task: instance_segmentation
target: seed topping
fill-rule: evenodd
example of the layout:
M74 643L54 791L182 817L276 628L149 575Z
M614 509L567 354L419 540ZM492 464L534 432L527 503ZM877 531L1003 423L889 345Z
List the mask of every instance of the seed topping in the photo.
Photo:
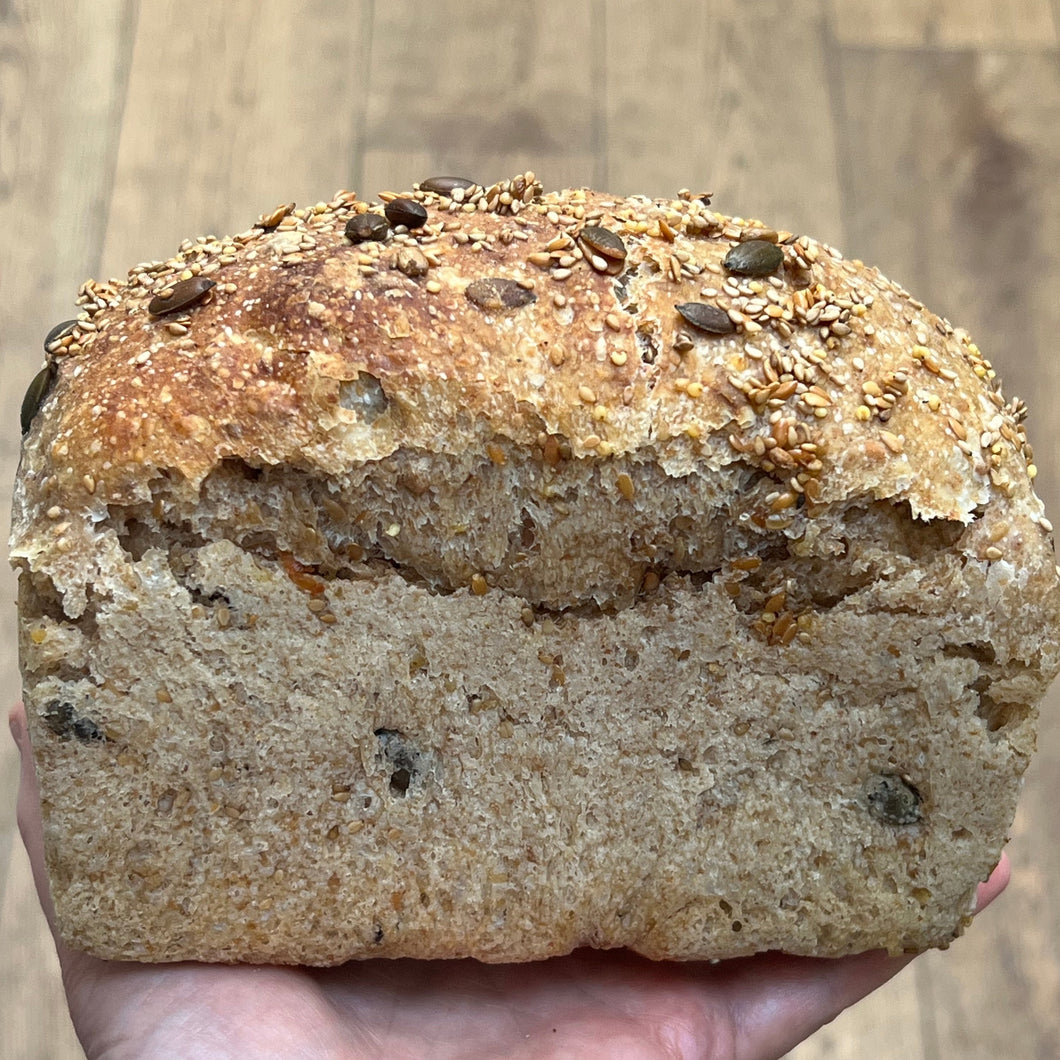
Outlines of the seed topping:
M70 319L62 322L51 328L44 340L44 348L46 352L54 352L54 348L68 335L69 335L80 322L76 319Z
M376 213L368 212L354 215L346 224L344 231L345 236L355 244L372 241L378 242L387 240L389 232L389 224L386 218Z
M215 281L199 276L193 277L179 281L173 286L153 297L148 305L148 310L152 315L159 316L186 309L202 302L216 285Z
M784 257L783 252L777 244L761 239L755 239L737 244L727 254L722 263L725 270L738 275L759 277L772 274L782 265Z
M275 209L260 216L258 220L257 225L267 230L271 230L280 224L283 219L295 209L295 202L290 202L292 203L279 205Z
M580 234L580 241L583 252L595 270L617 276L624 268L627 250L622 238L610 230L597 225L585 225Z
M25 394L21 407L20 424L23 437L29 433L34 419L42 404L55 381L56 373L55 367L49 365L38 372L29 385Z
M421 204L412 199L402 197L394 199L385 205L385 214L388 221L394 226L404 226L410 230L422 228L427 222L427 211Z
M690 302L676 305L677 311L686 322L696 329L713 334L728 334L735 331L736 327L728 313L713 304L698 302Z
M448 197L453 197L453 192L458 190L466 191L476 187L476 182L462 177L443 176L429 178L421 182L419 186L422 191L431 192Z
M396 263L398 268L402 273L411 278L417 278L426 274L429 270L429 262L424 253L415 247L401 247L397 254Z
M498 311L517 309L536 301L536 295L532 292L513 280L501 277L490 277L471 282L465 290L467 299L483 310Z

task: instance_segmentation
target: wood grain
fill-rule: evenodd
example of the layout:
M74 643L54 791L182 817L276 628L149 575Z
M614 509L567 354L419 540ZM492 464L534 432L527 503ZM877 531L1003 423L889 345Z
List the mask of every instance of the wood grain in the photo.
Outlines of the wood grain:
M415 180L438 174L466 175L485 184L532 169L553 187L592 185L598 182L600 101L594 91L594 78L603 57L595 30L598 4L577 0L564 4L502 5L486 0L457 4L424 4L407 0L393 0L377 6L373 29L373 48L366 128L365 192L403 189Z
M1013 394L1029 399L1041 491L1054 519L1060 519L1060 454L1049 428L1060 420L1060 118L1059 0L773 0L737 5L715 0L542 0L529 4L345 0L189 2L0 0L0 380L2 473L10 483L18 454L17 405L41 358L40 339L52 323L69 315L77 287L87 275L120 275L137 260L168 256L185 236L243 230L265 209L284 201L315 202L346 186L370 195L443 171L490 180L532 167L551 187L589 183L619 192L673 193L680 185L715 191L717 207L809 232L875 264L973 334ZM1015 873L1009 891L947 953L932 953L788 1055L790 1060L985 1060L1060 1057L1060 846L1052 841L1060 783L1060 692L1051 691L1010 847ZM57 966L13 823L17 764L8 741L0 745L0 1057L69 1060L82 1055L63 1011ZM0 614L0 682L17 689L13 608ZM0 569L0 595L12 601L15 579Z
M1060 390L1041 386L1042 371L1050 372L1060 312L1055 292L1060 276L1060 146L1039 130L1060 127L1060 78L1055 57L965 52L937 53L929 64L918 53L904 50L872 54L844 51L841 60L843 111L842 187L847 223L847 253L870 260L956 324L967 327L1002 377L1011 395L1034 395L1029 437L1040 446L1052 441L1047 427L1060 416ZM1052 511L1060 501L1060 470L1054 459L1042 459L1045 471L1037 484Z
M97 267L112 187L112 175L136 14L135 4L124 0L97 0L90 6L67 0L40 4L22 0L0 3L0 230L0 302L4 307L0 346L0 480L8 485L14 477L19 445L18 412L26 385L43 362L42 338L53 323L71 315L78 285ZM4 732L0 752L0 1055L16 1060L68 1060L82 1055L65 1009L57 962L16 830L14 797L18 772L17 754ZM9 691L4 716L20 685L15 650L15 578L5 562L0 573L0 687ZM6 543L9 529L9 508L2 505L0 533Z
M185 237L208 233L220 235L242 232L263 212L291 199L303 205L328 199L337 189L354 187L361 164L360 149L372 5L328 0L308 0L296 8L282 0L231 0L223 4L198 4L192 19L183 0L157 0L142 8L132 60L103 259L104 275L121 274L135 262L168 257Z
M607 168L612 191L673 196L680 186L715 191L715 203L723 212L769 218L769 222L840 245L842 238L833 117L829 94L824 9L816 0L795 4L774 0L745 5L687 0L662 5L646 0L618 0L607 5L606 30Z
M933 48L1026 49L1051 49L1057 46L1057 31L1053 8L1048 0L1020 0L1014 3L995 0L937 0L928 4L920 0L890 0L886 4L874 0L831 0L838 37L843 44L880 47L926 46Z

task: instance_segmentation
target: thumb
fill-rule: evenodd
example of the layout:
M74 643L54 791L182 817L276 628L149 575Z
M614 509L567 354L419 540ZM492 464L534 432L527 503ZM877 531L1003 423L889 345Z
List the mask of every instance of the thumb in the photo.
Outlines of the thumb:
M17 818L19 830L28 855L37 892L43 910L54 935L54 910L49 887L45 862L40 796L28 732L24 703L20 702L9 713L9 727L20 754L21 766L17 805Z

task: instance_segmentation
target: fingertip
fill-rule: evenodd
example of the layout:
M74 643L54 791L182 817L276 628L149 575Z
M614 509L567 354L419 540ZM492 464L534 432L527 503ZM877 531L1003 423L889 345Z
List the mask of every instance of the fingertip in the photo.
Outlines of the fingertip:
M22 749L26 734L26 716L24 703L20 700L10 709L8 719L10 732L17 746Z
M999 862L987 880L978 886L975 913L980 913L995 900L1007 887L1011 878L1011 862L1006 852L1002 852Z

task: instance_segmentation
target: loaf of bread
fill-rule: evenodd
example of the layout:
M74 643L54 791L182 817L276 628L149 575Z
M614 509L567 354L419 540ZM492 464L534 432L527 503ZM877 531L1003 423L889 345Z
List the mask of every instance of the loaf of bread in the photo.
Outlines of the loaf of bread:
M308 209L280 206L238 237L187 240L175 256L81 288L79 316L48 335L46 367L27 396L11 549L18 570L23 686L42 793L47 859L59 930L71 945L106 958L327 964L374 956L525 961L588 947L627 947L656 959L721 958L767 950L820 955L944 946L968 923L976 888L999 859L1034 743L1038 701L1060 665L1058 576L1019 401L1005 402L990 364L971 340L876 271L812 239L713 212L707 193L657 201L576 190L550 194L529 173L488 187L439 177L369 204L346 192Z

